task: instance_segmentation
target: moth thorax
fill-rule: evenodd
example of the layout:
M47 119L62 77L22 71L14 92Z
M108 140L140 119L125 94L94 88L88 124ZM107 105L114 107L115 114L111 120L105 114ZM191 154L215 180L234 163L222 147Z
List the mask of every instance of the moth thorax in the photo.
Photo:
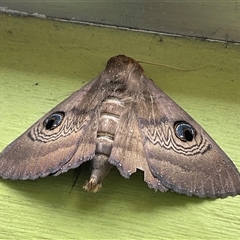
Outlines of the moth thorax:
M106 99L102 104L100 111L100 117L98 123L97 139L96 146L96 153L105 155L110 156L112 148L112 145L114 140L117 127L118 127L120 116L123 111L125 107L123 103L118 99L113 98L115 99Z

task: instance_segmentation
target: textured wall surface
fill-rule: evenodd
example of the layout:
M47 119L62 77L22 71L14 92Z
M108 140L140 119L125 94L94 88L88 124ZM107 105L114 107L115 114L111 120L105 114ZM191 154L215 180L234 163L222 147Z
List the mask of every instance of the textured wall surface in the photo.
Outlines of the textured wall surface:
M195 1L187 1L183 0L175 1L120 1L113 0L105 1L98 0L90 1L63 1L55 0L47 1L43 0L35 1L28 1L22 0L8 1L0 0L0 6L13 10L17 10L22 12L43 14L49 17L53 17L81 21L97 23L146 30L197 37L240 42L240 1Z

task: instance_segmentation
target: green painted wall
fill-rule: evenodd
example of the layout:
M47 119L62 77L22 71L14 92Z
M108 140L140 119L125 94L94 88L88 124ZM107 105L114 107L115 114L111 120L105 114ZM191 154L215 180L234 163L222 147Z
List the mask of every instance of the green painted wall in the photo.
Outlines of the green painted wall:
M147 75L151 78L168 94L197 120L211 135L240 169L240 155L239 151L240 139L239 111L240 105L240 67L240 47L221 43L213 43L196 40L165 37L134 32L77 25L38 19L0 15L0 146L1 150L36 120L71 93L99 74L110 56L121 54L125 54L139 60L161 63L182 68L201 68L190 71L180 71L152 65L143 65ZM214 200L195 198L169 192L164 194L149 189L143 179L143 173L139 171L128 180L124 179L115 168L104 182L103 188L98 194L91 194L84 191L82 186L89 176L89 167L85 166L76 185L72 190L74 170L56 177L49 177L32 181L12 181L0 179L0 239L82 239L86 238L99 239L116 238L127 239L191 239L195 238L210 239L237 239L240 234L240 218L239 197Z

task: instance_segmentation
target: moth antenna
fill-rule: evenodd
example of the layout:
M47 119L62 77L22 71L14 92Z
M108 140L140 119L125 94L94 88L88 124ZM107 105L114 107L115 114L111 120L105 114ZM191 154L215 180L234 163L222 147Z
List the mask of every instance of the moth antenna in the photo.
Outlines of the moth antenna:
M180 71L189 71L196 70L201 68L203 67L192 68L188 69L180 68L165 64L157 63L142 61L136 61L139 63L148 64L153 65L160 66L164 67L169 68Z
M81 172L81 167L80 167L76 169L74 175L74 181L71 188L69 192L70 195L72 191L76 184Z
M55 98L57 99L65 97L67 97L75 92L73 89L72 91L68 91L62 94L57 95Z

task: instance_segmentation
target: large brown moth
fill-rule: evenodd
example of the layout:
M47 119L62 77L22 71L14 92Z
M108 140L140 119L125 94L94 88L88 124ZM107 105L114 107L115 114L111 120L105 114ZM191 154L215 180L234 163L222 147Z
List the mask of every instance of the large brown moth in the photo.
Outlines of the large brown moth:
M90 179L83 187L89 191L96 192L101 186L102 182L112 167L116 166L123 177L127 178L138 169L144 171L144 179L150 188L163 192L170 190L190 196L209 197L214 198L232 196L240 194L240 175L234 164L205 131L182 109L161 90L155 85L153 81L145 76L143 69L139 63L133 59L122 55L110 58L107 64L105 70L98 76L58 105L45 115L24 133L3 150L0 156L0 174L1 178L20 179L34 179L51 175L58 175L71 169L76 168L86 161L92 161L92 169Z

